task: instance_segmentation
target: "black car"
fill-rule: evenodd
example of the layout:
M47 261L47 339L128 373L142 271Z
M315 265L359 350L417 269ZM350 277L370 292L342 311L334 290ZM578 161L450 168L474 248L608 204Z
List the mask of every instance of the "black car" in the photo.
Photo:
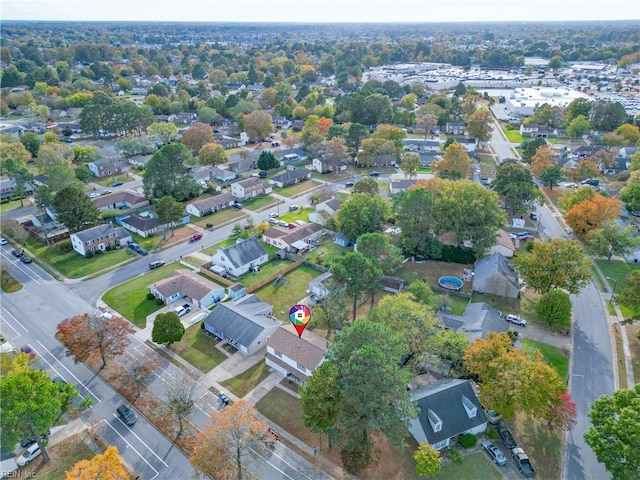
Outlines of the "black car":
M373 171L369 173L369 176L374 177L378 177L380 174L381 173L377 171Z
M124 404L117 408L117 415L126 425L131 426L135 424L137 420L136 413L128 406Z
M20 257L20 261L23 263L27 264L32 263L32 259L29 257L25 255L23 255Z
M349 181L345 183L345 187L352 187L356 184L354 183L355 182Z
M23 256L23 252L20 250L15 249L11 252L14 257L19 258Z
M498 433L507 448L510 449L517 448L518 446L512 434L508 428L502 425L498 429Z
M115 182L110 186L115 187L122 186L124 183L120 181L116 182Z

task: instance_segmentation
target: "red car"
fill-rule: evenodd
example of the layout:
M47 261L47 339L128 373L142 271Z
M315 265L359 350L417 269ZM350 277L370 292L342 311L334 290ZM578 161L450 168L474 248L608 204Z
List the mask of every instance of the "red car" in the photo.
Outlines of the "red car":
M28 344L26 344L20 347L20 352L28 354L31 357L35 357L36 353L34 349Z
M195 234L190 238L190 242L194 242L199 240L204 236L201 234Z

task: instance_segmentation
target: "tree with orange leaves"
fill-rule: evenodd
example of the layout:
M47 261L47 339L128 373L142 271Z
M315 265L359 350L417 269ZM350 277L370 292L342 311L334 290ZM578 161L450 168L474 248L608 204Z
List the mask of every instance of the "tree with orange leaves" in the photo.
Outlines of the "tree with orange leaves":
M577 235L583 236L594 230L601 228L607 223L614 221L620 215L621 207L621 203L618 199L610 198L600 195L594 195L589 199L585 200L573 206L566 214L565 219L569 225Z
M267 424L255 416L256 412L246 400L242 399L230 406L224 408L219 412L212 412L210 425L199 433L195 441L194 450L190 460L196 468L218 480L229 480L253 478L252 474L246 471L247 463L254 450L259 454L264 452L268 447L268 443L273 441Z
M57 327L56 337L64 344L67 349L66 355L73 357L75 363L84 362L94 354L99 354L102 360L101 369L105 367L108 359L122 354L130 343L129 326L128 322L121 317L85 314L81 316L76 316L63 320Z
M121 459L115 446L109 446L104 453L95 456L89 460L81 460L74 465L72 469L65 474L65 480L85 480L89 479L112 480L127 480L130 478L122 463Z
M332 119L324 117L320 117L318 123L318 130L322 136L326 138L327 132L328 130L334 123Z
M544 146L538 148L532 158L531 165L531 170L534 174L538 175L544 170L557 164L555 161L554 155L550 146Z

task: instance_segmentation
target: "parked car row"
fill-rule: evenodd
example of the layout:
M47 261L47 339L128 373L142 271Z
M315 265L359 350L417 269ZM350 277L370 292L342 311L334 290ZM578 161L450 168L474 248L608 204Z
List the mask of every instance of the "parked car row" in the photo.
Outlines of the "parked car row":
M136 242L132 242L128 244L128 248L129 248L135 252L140 254L140 255L144 256L148 255L148 251L139 246Z

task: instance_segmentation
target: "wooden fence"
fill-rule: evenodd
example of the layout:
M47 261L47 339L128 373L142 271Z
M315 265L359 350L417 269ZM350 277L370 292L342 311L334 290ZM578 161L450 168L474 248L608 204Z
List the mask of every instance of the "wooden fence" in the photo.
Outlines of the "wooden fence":
M246 293L249 294L257 290L270 282L273 282L279 275L284 275L292 270L296 268L304 262L300 259L269 276L260 281L255 284L246 287Z

